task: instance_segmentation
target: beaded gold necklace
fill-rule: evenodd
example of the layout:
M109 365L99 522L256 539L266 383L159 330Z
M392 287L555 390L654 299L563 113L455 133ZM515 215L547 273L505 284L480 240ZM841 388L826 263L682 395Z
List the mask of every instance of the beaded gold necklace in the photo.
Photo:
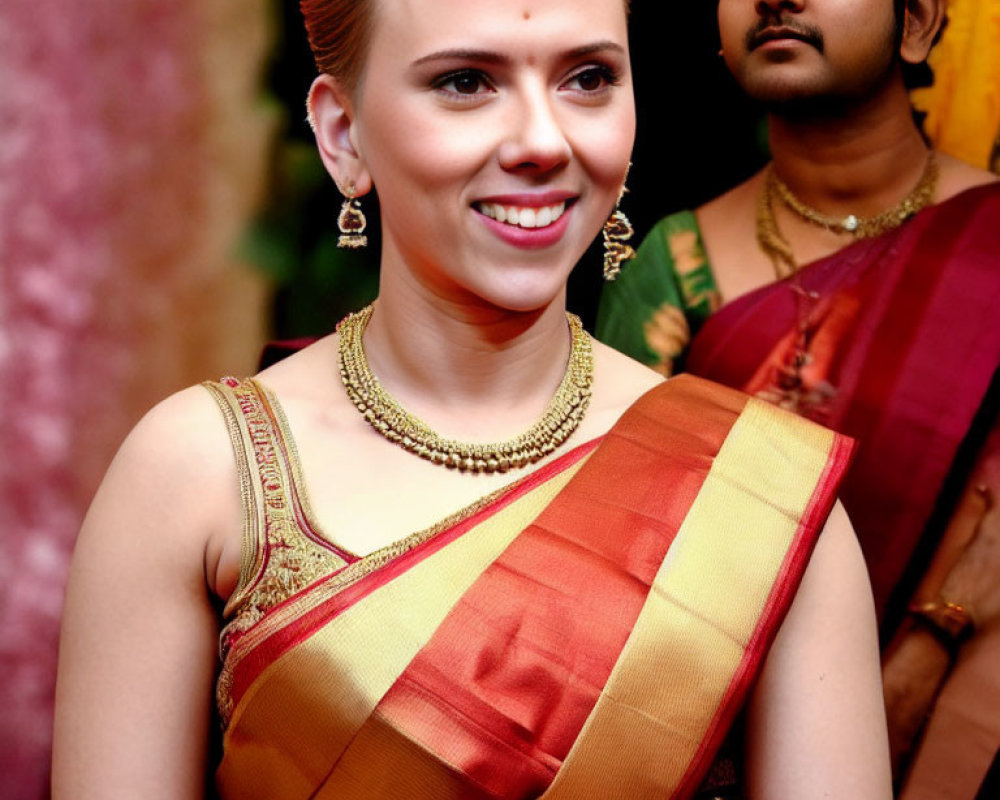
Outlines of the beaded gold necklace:
M434 463L464 472L485 473L503 472L535 463L551 453L569 438L579 425L590 402L593 376L593 358L590 340L577 316L567 313L571 337L571 351L564 377L541 419L527 431L512 439L501 443L465 443L442 437L421 420L408 412L385 390L370 369L364 350L362 336L374 309L370 305L347 317L338 324L340 373L349 398L366 420L379 434L408 451Z
M795 272L798 266L787 240L779 229L774 213L774 201L775 197L801 218L817 226L839 234L850 234L857 238L873 238L896 228L933 201L939 172L933 150L928 155L924 170L918 182L911 192L892 208L875 216L863 217L851 214L841 218L824 214L800 201L777 175L772 165L768 168L757 206L756 233L759 246L772 261L778 278L783 278Z

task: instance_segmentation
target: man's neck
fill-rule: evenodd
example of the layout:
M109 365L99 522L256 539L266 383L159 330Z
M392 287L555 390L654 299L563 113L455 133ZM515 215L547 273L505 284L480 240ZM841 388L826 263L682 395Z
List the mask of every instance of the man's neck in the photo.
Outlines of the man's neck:
M769 137L775 171L796 196L806 204L829 214L876 215L895 205L915 187L926 165L927 147L914 123L907 93L901 81L891 81L874 96L845 109L842 115L805 118L771 114Z

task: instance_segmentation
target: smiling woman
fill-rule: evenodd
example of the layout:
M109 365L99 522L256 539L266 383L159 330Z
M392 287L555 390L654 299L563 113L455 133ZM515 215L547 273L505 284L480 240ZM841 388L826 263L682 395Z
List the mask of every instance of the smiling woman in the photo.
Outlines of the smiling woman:
M372 4L328 1L303 4L320 71L308 98L322 162L345 196L345 238L360 245L363 227L356 198L378 191L383 239L378 300L340 323L338 331L250 379L228 378L183 392L157 406L128 438L93 503L74 560L60 666L54 796L198 798L209 766L222 798L373 798L692 797L745 708L750 796L885 797L888 785L872 612L857 547L834 495L853 448L850 441L742 395L694 379L669 381L592 340L565 307L567 275L613 211L628 165L635 124L624 5L618 0L402 0ZM209 761L212 682L222 731L220 763Z

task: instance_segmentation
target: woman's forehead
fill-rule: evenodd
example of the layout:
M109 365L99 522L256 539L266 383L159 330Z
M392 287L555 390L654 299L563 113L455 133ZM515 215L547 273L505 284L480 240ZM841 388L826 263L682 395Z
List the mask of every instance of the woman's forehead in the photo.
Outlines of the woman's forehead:
M377 0L373 22L372 45L399 55L414 55L424 50L459 49L475 46L499 47L552 45L552 49L566 46L567 40L578 38L620 39L624 46L627 29L624 0L518 0L503 2L495 0Z

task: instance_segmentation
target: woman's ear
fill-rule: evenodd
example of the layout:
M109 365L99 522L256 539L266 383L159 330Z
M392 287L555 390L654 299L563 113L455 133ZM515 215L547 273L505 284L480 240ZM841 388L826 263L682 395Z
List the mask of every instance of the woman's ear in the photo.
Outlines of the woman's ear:
M925 61L934 42L944 23L946 8L946 0L907 0L905 7L904 28L900 48L900 54L903 61L912 64L919 64Z
M355 143L355 121L354 108L350 95L336 78L328 74L321 74L314 81L309 91L307 103L310 123L315 134L321 158L327 170L333 178L342 194L357 197L368 193L373 185L364 159Z

